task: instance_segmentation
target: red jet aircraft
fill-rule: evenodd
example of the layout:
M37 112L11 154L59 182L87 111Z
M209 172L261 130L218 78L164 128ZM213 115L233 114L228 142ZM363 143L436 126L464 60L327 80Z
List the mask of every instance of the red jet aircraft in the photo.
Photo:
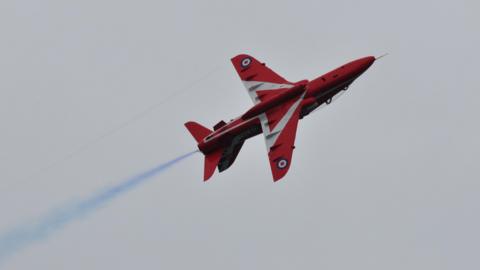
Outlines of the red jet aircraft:
M184 124L197 142L199 150L205 155L204 172L204 181L208 180L214 173L217 166L220 173L229 168L235 160L245 140L262 133L264 134L271 169L274 181L281 179L286 174L290 167L298 120L312 112L321 106L329 104L348 89L349 85L370 67L377 58L370 56L361 58L348 63L311 81L305 80L293 83L288 81L251 56L244 54L235 56L231 60L249 95L255 105L239 117L228 122L221 121L213 127L213 131L195 122L188 122Z

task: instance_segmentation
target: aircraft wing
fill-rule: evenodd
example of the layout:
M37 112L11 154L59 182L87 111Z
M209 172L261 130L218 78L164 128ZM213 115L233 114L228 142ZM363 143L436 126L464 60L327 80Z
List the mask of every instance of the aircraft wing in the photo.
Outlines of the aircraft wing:
M262 101L280 93L294 86L294 84L288 81L269 68L263 63L260 62L252 56L245 54L241 54L232 58L231 61L244 85L252 101L256 104Z
M268 153L272 174L274 181L278 181L287 173L290 168L296 134L297 126L300 115L301 106L300 105L305 94L290 100L281 105L274 108L260 115L260 119Z
M304 94L292 99L263 113L259 116L267 148L271 168L274 181L281 179L287 173L289 169L293 152L297 126L300 114L301 104ZM231 60L251 99L256 104L269 99L290 89L296 85L287 80L250 55L245 54L241 54L232 58ZM226 162L226 164L231 164L231 162Z

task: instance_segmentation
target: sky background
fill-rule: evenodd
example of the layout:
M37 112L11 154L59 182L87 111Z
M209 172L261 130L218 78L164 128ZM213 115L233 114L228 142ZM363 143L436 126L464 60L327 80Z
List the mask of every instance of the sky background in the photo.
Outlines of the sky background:
M195 149L196 144L182 124L192 119L208 126L238 116L253 105L228 59L240 53L252 54L289 80L312 79L348 61L368 55L391 54L375 64L335 103L305 118L299 124L293 162L287 177L273 184L262 135L247 141L233 167L203 184L203 157L199 153L78 222L12 256L3 266L7 269L424 269L480 269L480 190L478 162L480 153L478 49L480 45L478 1L117 1L32 1L5 0L0 2L0 199L0 232L77 199Z

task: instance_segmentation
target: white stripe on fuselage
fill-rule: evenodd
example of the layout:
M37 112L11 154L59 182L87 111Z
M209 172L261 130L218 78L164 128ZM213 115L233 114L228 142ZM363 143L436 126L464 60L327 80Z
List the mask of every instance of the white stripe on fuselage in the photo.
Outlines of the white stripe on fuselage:
M220 137L226 133L237 127L245 124L250 122L251 121L255 120L255 116L254 118L249 119L246 121L241 122L228 128L221 132L210 137L210 135L206 136L204 140L204 142L206 142L212 140L213 138L217 138ZM233 118L232 122L236 120L241 117L239 117L234 119ZM215 133L215 131L211 133Z
M271 131L269 126L267 117L265 113L263 113L258 116L264 134L267 147L267 150L270 151L270 147L273 146L276 141L284 128L303 99L306 93L303 93L299 98L289 109L278 123L273 131ZM250 81L243 81L244 85L248 89L254 86L259 85L258 87L251 91L249 93L255 103L257 101L256 96L257 98L256 91L259 90L264 90L279 89L290 88L294 86L290 84L278 84L262 82ZM237 127L245 124L256 119L257 117L254 117L246 121L241 122L211 137L207 136L203 141L206 142L211 140L222 136ZM239 118L236 118L232 120L233 122ZM273 135L273 136L269 137L267 136Z

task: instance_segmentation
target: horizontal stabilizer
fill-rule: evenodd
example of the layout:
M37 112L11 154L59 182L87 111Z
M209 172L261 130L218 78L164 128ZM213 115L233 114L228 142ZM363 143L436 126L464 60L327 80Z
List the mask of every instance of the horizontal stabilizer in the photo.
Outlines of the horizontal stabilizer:
M216 151L205 155L204 174L204 181L206 181L213 175L218 164L222 156L223 150L224 149L220 149Z

